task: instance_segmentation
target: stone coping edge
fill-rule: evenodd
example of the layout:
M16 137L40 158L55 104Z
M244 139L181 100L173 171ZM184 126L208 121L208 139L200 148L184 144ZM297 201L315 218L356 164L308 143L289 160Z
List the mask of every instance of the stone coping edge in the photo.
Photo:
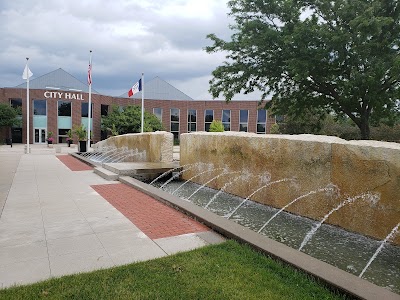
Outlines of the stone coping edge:
M245 243L262 252L276 259L284 262L310 275L319 279L327 285L340 291L348 295L361 299L371 299L400 300L400 295L394 293L386 289L326 263L255 232L236 223L228 220L202 208L150 185L130 177L126 176L120 176L119 181L135 188L159 201L168 205L188 215L226 237Z

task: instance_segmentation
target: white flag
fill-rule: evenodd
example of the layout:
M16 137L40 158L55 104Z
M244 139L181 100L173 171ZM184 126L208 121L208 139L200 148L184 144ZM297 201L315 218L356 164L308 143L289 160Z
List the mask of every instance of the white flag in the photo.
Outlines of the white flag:
M28 66L29 65L26 65L24 71L22 75L22 78L26 80L26 79L30 78L33 74L30 70Z

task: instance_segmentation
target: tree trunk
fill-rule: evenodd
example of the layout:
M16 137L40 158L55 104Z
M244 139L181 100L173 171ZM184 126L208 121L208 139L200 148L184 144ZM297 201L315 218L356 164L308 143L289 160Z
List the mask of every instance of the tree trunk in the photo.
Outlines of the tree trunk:
M362 118L360 123L358 127L359 127L361 136L362 141L363 140L369 140L370 138L370 129L368 120L365 116L364 118Z

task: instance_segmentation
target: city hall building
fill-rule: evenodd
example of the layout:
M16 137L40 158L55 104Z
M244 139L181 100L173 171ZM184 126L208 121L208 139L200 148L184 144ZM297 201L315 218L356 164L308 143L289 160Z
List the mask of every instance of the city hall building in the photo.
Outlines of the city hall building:
M173 133L176 139L182 133L197 131L208 131L212 120L220 120L224 124L225 130L250 132L264 134L269 132L271 125L275 123L275 118L268 115L266 110L256 101L232 101L228 103L218 100L195 100L160 78L156 77L144 84L144 105L145 111L153 113L161 120L165 130ZM48 132L53 132L54 143L65 143L68 131L76 125L83 124L87 129L89 112L88 97L89 86L60 68L42 76L30 80L29 99L30 144L45 144ZM0 103L6 103L21 110L21 121L19 125L12 128L1 128L0 133L0 141L5 141L11 138L13 143L26 143L27 131L27 92L26 82L12 88L0 88ZM141 91L129 99L127 94L117 97L102 95L92 89L92 104L91 123L92 138L94 142L107 138L107 133L101 129L101 119L107 115L109 110L114 104L122 108L128 105L141 105Z

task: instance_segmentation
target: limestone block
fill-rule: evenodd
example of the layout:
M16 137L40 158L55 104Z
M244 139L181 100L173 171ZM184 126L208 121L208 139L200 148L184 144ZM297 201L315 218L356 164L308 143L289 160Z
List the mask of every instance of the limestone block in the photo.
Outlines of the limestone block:
M160 162L169 162L173 160L173 134L168 132L158 131L159 132L139 133L135 133L122 135L111 137L103 141L96 143L95 148L97 150L109 146L115 147L120 149L125 148L129 150L136 150L143 155L131 156L126 161L134 162L135 161Z
M202 184L222 173L226 173L207 184L210 188L220 189L228 182L234 180L235 184L224 187L226 191L244 198L259 190L251 199L274 207L281 208L294 199L311 192L311 194L287 209L291 212L319 220L345 200L354 197L355 201L332 214L326 222L382 240L400 220L400 145L392 143L357 141L346 141L335 137L308 135L260 135L236 132L211 133L198 132L187 134L182 134L180 150L181 166L186 166L186 171L182 174L183 178ZM380 196L379 202L375 203L373 197L359 197L366 193ZM331 191L323 189L332 185L337 186L338 190ZM394 241L400 244L400 235Z
M358 232L362 231L369 236L384 238L400 220L400 144L371 141L352 141L346 143L334 145L332 153L332 179L339 187L343 195L353 196L368 192L376 193L380 198L376 205L367 205L362 201L358 201L353 205L352 210L348 210L346 216L342 213L332 217L331 222ZM396 239L397 243L400 243L400 235Z

